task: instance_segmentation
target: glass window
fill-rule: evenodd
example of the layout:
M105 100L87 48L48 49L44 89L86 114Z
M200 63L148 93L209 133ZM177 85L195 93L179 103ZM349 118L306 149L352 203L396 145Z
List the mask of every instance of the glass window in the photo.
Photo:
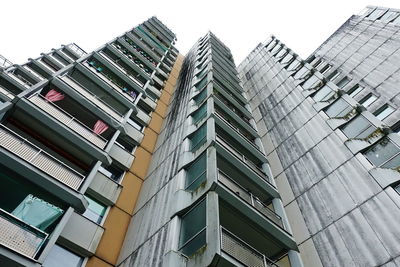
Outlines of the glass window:
M206 201L202 199L202 201L185 214L182 218L182 222L180 232L180 241L179 239L180 247L180 251L187 256L191 255L206 244Z
M357 84L355 85L350 89L349 90L347 93L349 94L349 96L354 98L357 94L363 90L363 86L362 88L361 86Z
M350 81L351 80L347 77L345 77L339 81L336 85L340 88L344 88Z
M384 14L381 18L382 21L386 22L390 22L395 19L395 18L399 16L399 13L396 11L388 11L388 12Z
M318 59L313 65L314 68L316 68L322 63L322 59Z
M336 79L340 74L340 72L336 70L333 72L329 75L328 75L327 79L328 77L328 80L332 81Z
M204 77L201 81L195 84L196 90L199 90L203 88L207 83L207 77Z
M324 67L319 71L323 74L331 68L331 65L328 64L324 66Z
M353 108L351 105L341 98L340 98L331 105L325 110L325 113L331 118L341 118L348 114Z
M343 127L341 129L344 134L349 138L358 138L362 139L367 137L376 130L376 127L371 124L364 116L360 115L359 115L348 123Z
M382 120L389 116L390 114L394 112L394 109L390 106L386 104L382 107L376 112L374 114L378 119Z
M82 215L92 221L98 224L100 224L104 215L106 211L106 206L103 205L98 202L87 196L85 196L86 199L89 203L89 205L85 212Z
M142 125L134 119L130 118L128 118L127 122L135 128L140 131L142 131L144 127L143 125Z
M193 124L196 124L204 118L206 117L207 113L207 104L204 104L197 110L192 114Z
M115 167L111 166L100 166L99 168L99 172L100 172L109 178L113 180L118 183L121 179L122 176L124 172Z
M399 147L394 144L386 137L373 147L366 152L364 154L369 161L374 165L378 167L391 168L398 168L400 165L399 158L400 151Z
M205 124L197 130L190 138L191 144L191 151L193 152L197 150L200 146L206 142L207 136L207 128Z
M200 93L193 97L194 102L195 100L196 105L200 105L205 99L207 96L207 90L205 89L200 92Z
M307 90L310 89L316 89L318 88L314 88L320 83L321 83L321 81L317 76L313 75L311 76L310 77L310 78L306 80L302 86L303 88Z
M320 89L313 97L314 100L318 102L321 101L325 101L330 98L330 97L334 95L335 92L327 85L326 85Z
M81 257L70 251L56 244L51 248L51 249L48 255L43 264L43 267L78 267L82 266L83 261L83 257Z
M375 95L371 94L369 94L369 95L360 101L360 104L364 106L365 107L367 107L371 105L377 98Z
M206 153L204 153L199 157L197 158L195 162L190 165L186 170L186 187L185 185L186 190L188 190L192 191L198 188L198 186L204 182L206 178Z

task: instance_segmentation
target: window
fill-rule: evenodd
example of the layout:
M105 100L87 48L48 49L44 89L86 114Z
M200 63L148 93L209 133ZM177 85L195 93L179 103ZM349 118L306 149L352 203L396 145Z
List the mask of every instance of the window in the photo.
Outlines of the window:
M106 206L103 205L98 202L87 196L85 196L86 199L89 203L89 205L85 212L82 215L92 221L98 224L100 224L106 211Z
M196 159L195 162L190 165L186 170L186 182L185 189L191 191L192 191L196 190L199 186L201 184L206 180L206 153L204 153Z
M199 90L203 88L207 83L207 77L204 77L201 81L195 84L196 90Z
M357 94L363 90L363 86L362 88L361 86L357 84L355 85L350 89L349 90L347 93L349 94L349 96L354 98Z
M56 266L61 267L78 267L82 266L83 261L83 257L81 257L66 249L56 244L51 248L51 249L48 255L43 264L43 267L52 267Z
M367 107L371 105L377 98L375 95L371 94L368 95L360 101L360 104L364 106L365 107Z
M207 129L206 125L202 125L196 132L194 132L190 138L191 144L191 151L193 152L197 150L200 146L206 142L207 138Z
M303 83L302 87L307 90L316 89L317 89L316 86L320 84L322 85L321 81L317 76L313 75Z
M325 113L331 118L341 118L347 115L353 108L351 105L341 98L340 98L331 105L326 109L325 108Z
M135 128L141 132L142 132L142 131L144 128L144 126L142 125L134 119L130 118L128 118L127 122Z
M121 179L124 172L115 167L111 166L100 166L98 170L103 174L112 180L118 183Z
M390 114L394 112L394 109L390 106L386 104L384 106L377 110L374 114L378 119L382 120L389 116Z
M391 168L395 169L399 168L400 164L400 148L389 140L390 139L386 138L364 153L367 159L374 165L378 167L385 168Z
M188 256L193 254L202 247L206 244L206 200L202 200L201 202L191 209L184 215L183 215L181 220L182 222L180 232L180 236L179 240L180 248L179 250L184 254Z
M330 74L328 75L327 79L331 81L335 80L340 74L340 72L336 70L334 71Z
M341 129L344 134L349 138L360 138L358 139L366 138L370 135L376 130L375 126L371 124L371 122L367 120L364 116L360 115L359 115L344 126Z
M332 66L328 64L324 66L320 71L323 75L326 71L328 71Z
M351 80L347 77L345 77L341 79L336 85L340 88L344 88L350 81Z
M196 105L199 105L206 99L207 95L207 90L205 89L200 92L200 93L193 97L194 102L195 100Z
M322 63L322 59L318 59L313 65L314 68L316 68Z
M193 124L196 124L204 118L206 117L207 113L207 104L203 104L199 109L195 111L192 115Z
M384 14L381 18L382 21L386 22L390 22L394 20L395 18L399 16L399 13L396 11L388 11L388 12Z
M320 89L313 97L314 100L318 102L322 101L326 101L336 93L327 85L326 85Z

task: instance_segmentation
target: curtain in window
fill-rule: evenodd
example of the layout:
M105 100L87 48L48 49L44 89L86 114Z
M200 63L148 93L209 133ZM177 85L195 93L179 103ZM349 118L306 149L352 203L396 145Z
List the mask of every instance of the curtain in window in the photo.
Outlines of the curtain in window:
M63 99L64 99L65 96L61 93L56 91L57 90L52 89L45 95L45 99L48 101L53 102L59 101Z
M53 223L63 214L63 210L39 198L35 197L31 194L30 194L16 207L12 213L15 216L19 218L28 224L36 227L42 230L44 230L50 226Z
M95 124L93 130L94 133L98 135L99 135L107 130L110 127L107 124L100 120L98 120Z

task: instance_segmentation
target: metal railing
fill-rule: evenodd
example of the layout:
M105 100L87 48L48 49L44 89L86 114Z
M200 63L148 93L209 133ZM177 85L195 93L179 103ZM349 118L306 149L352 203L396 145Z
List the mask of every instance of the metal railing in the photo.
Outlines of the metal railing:
M33 103L51 116L55 118L61 122L69 128L95 145L102 149L105 147L108 141L101 136L93 132L93 130L62 109L52 102L46 100L45 97L39 94L35 94L28 98Z
M253 125L251 125L250 120L250 119L245 118L245 115L238 113L238 111L236 109L231 107L229 102L227 100L223 99L221 95L219 94L214 94L219 101L220 101L234 113L244 122L248 125L254 129Z
M227 142L221 137L218 134L216 137L216 141L232 154L244 163L256 174L261 178L267 182L272 185L269 180L269 177L254 163L250 160L245 157L245 156L234 148Z
M224 185L241 198L270 220L281 228L284 229L281 217L269 208L250 192L244 188L227 175L220 170L218 170L218 180Z
M68 77L64 76L59 78L76 91L87 99L91 101L94 105L98 106L101 110L103 110L110 115L115 119L120 122L124 119L122 115L117 111L102 100L95 95L81 87L80 85Z
M14 99L15 97L13 94L1 86L0 87L0 93L11 99Z
M26 223L20 219L0 208L0 244L6 247L24 255L31 258L35 258L35 257L47 238L48 234Z
M46 173L67 186L75 190L78 189L85 177L85 176L75 170L35 145L5 126L0 123L0 146L24 160L40 170Z
M95 67L91 66L88 62L84 62L83 65L85 65L87 68L89 70L96 75L107 84L113 88L117 93L125 98L132 103L135 102L136 98L134 98L127 94L122 93L123 87L121 87L115 83L116 82L102 73L97 71Z
M0 55L0 68L5 68L9 67L13 65L13 63L6 58L4 56Z
M80 57L82 57L86 55L87 53L77 45L74 43L72 43L65 46L74 52Z
M236 127L226 119L225 118L221 113L216 110L215 113L217 116L219 118L242 137L244 138L244 140L255 148L260 152L262 153L262 152L258 146L245 135L244 135L238 127Z
M266 256L229 231L221 226L220 230L221 240L221 250L229 255L244 265L250 267L279 267Z

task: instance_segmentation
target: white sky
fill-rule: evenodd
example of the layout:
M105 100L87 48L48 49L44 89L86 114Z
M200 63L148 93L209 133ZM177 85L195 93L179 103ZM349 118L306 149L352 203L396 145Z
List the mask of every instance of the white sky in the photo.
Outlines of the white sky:
M177 34L178 41L176 45L182 54L186 53L195 42L209 30L216 34L232 51L236 64L240 63L253 48L273 34L305 59L311 53L353 14L357 14L368 5L376 5L400 9L400 0L346 0L324 1L305 0L301 1L267 0L248 0L234 1L218 0L184 1L175 0L153 1L116 0L112 1L96 0L70 0L66 1L50 0L3 0L0 6L2 24L0 28L0 53L14 63L24 63L29 57L34 58L63 44L74 42L89 52L154 15L162 21Z

